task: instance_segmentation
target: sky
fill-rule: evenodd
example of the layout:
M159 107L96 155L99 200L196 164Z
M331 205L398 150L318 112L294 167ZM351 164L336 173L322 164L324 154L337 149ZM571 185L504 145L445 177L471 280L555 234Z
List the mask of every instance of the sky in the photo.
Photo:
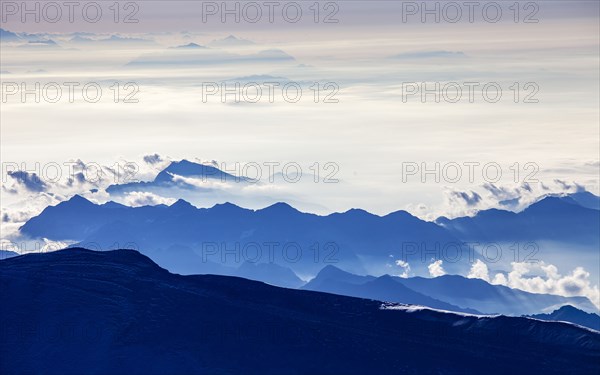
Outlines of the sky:
M310 197L300 197L306 209L324 213L358 207L382 214L403 208L423 218L463 215L520 196L524 183L540 194L582 187L598 194L599 143L598 112L599 73L598 2L520 2L516 13L513 2L481 2L473 10L444 1L427 5L438 12L426 13L419 2L357 1L321 2L317 8L311 2L283 2L274 4L271 24L265 3L222 3L153 1L120 3L118 15L108 2L80 3L69 21L67 8L60 6L61 18L55 9L39 2L39 22L24 10L36 10L36 2L2 4L2 27L11 32L41 34L34 38L54 40L59 46L3 42L1 59L3 91L1 127L3 174L8 170L7 163L22 163L35 172L37 163L63 163L75 160L112 166L117 161L141 163L144 155L158 153L162 158L215 160L228 166L275 162L301 164L306 174L314 163L334 165L337 184L310 186ZM203 97L206 85L257 82L261 85L268 80L302 86L302 100L291 104L279 89L269 101L264 87L259 101L235 103L231 94L223 104L219 92ZM204 46L230 35L254 42L248 45L212 47L209 63L195 63L196 53L172 49L192 42ZM42 92L52 82L62 87L61 99L52 104L44 95L38 104L32 94L21 97L23 85L33 91L38 83ZM99 103L86 102L79 87L92 83L103 88ZM249 62L241 57L275 49L293 60L269 56ZM95 41L116 35L147 40L122 39L115 43ZM77 83L72 104L68 98L67 81ZM498 198L489 184L513 193ZM481 88L490 83L493 95L484 96ZM95 23L89 21L99 6L102 14ZM475 194L482 197L476 202L460 198ZM77 34L93 41L71 41ZM116 81L121 99L114 103ZM457 86L463 95L455 103ZM303 15L291 21L299 8ZM123 102L129 93L135 102ZM320 96L315 104L315 86Z

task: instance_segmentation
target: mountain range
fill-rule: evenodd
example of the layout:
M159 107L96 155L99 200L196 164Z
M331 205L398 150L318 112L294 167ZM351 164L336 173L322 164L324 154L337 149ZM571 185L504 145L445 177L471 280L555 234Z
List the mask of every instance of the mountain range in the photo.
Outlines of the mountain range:
M481 211L474 216L451 219L443 217L429 223L400 210L381 217L359 209L322 216L301 212L282 202L259 210L245 209L229 203L198 209L181 199L170 206L161 205L132 208L112 202L96 205L78 196L47 209L23 225L20 233L33 238L45 237L54 240L71 240L93 248L112 249L119 247L134 247L149 255L174 272L187 273L212 272L221 266L238 268L246 259L222 260L219 256L202 260L203 265L189 269L197 260L197 255L217 245L219 254L231 249L239 254L249 246L259 245L259 252L266 252L265 243L274 243L281 247L291 244L300 259L282 259L282 249L277 250L279 257L268 261L291 269L298 274L314 275L328 264L334 264L355 273L379 273L388 262L407 261L415 275L428 274L428 266L433 260L442 259L447 273L464 274L481 255L468 246L466 242L501 243L553 241L563 246L580 245L590 254L600 246L600 211L592 208L599 197L587 192L581 192L566 196L544 198L518 213L495 209ZM213 188L208 183L206 188L189 181L233 181L243 184L251 182L248 178L221 171L217 167L183 160L171 163L151 181L130 183L108 186L107 192L115 195L136 191L153 192L175 198L179 193L197 196ZM175 249L183 259L167 259L171 264L163 264L161 258L172 258L167 253ZM265 258L259 257L258 264Z
M404 211L397 211L381 217L359 209L322 216L298 211L286 203L278 203L259 210L245 209L230 203L218 204L210 208L197 208L181 199L170 205L131 207L113 202L97 204L77 195L68 200L47 208L39 215L30 219L19 230L26 237L72 242L79 246L99 250L126 248L139 250L170 271L181 274L213 274L242 277L288 288L301 288L309 278L318 275L303 288L326 292L402 303L423 305L444 310L472 313L526 315L550 312L569 304L587 312L598 312L597 308L585 297L568 297L531 293L460 276L466 274L480 255L463 245L463 241L498 241L551 240L569 244L582 243L591 249L600 237L600 212L593 207L599 198L587 191L564 196L547 196L518 213L493 209L482 211L475 216L454 219L440 218L435 223L422 220ZM171 163L151 181L110 186L108 192L142 191L152 188L171 190L176 187L183 189L193 188L184 179L191 178L207 181L250 181L222 171L216 167L183 160ZM408 264L413 275L427 275L433 259L443 259L446 275L433 278L359 275L391 273L395 264ZM459 249L458 261L448 261L441 248Z
M239 278L213 275L185 276L171 274L138 252L127 250L96 252L83 249L68 249L44 254L31 254L0 260L3 302L0 306L1 335L0 346L0 373L93 374L121 373L134 374L232 374L371 374L394 373L445 374L542 374L595 373L600 356L600 333L567 323L548 322L522 317L490 317L451 313L414 306L392 304L325 293L280 288Z
M465 241L514 242L554 241L567 244L580 244L589 246L596 249L600 247L600 211L593 206L596 195L586 192L587 194L578 193L561 197L552 196L546 197L517 213L498 209L491 209L478 212L475 216L449 219L442 216L435 221L455 236Z
M356 273L367 273L366 268L370 262L387 263L391 257L409 261L413 270L425 272L431 260L415 248L435 249L441 244L459 244L458 240L442 227L419 219L402 210L381 216L356 209L324 216L301 212L284 203L278 203L260 210L245 209L229 203L215 205L211 208L197 208L180 199L170 206L160 205L154 206L130 207L112 202L97 205L80 196L75 196L69 200L47 208L39 215L26 222L20 229L22 234L34 238L46 238L54 240L72 240L86 247L106 250L122 247L139 249L173 272L184 273L214 273L214 264L230 267L239 267L246 259L256 263L267 262L290 268L298 274L315 274L328 264L336 264ZM459 250L458 261L448 264L447 271L458 273L467 272L474 257L465 246ZM429 250L428 257L435 257L436 253Z
M415 291L397 282L393 277L386 275L380 277L366 276L360 276L347 273L334 266L327 266L314 278L301 288L305 290L311 290L356 297L374 299L384 301L427 306L433 308L458 312L462 312L480 314L480 312L472 309L462 308L430 297Z
M304 289L393 302L424 305L429 307L453 311L476 313L513 315L517 316L537 313L543 311L551 311L565 305L573 305L583 310L597 312L599 310L585 297L568 297L546 294L536 294L510 288L500 285L494 285L480 279L471 279L456 275L445 275L433 278L416 277L404 278L385 275L377 278L372 276L362 276L351 274L331 265L324 268L317 276L301 288Z

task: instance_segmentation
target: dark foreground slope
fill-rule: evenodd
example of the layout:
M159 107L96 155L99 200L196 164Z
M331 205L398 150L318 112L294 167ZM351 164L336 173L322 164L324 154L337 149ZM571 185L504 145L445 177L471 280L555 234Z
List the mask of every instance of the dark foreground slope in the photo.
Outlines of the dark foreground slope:
M390 373L483 374L550 374L597 373L600 360L600 334L569 324L508 317L485 318L444 313L431 310L385 310L380 302L316 292L279 288L239 278L220 276L181 276L168 273L146 257L134 251L93 252L81 249L70 249L53 253L25 255L0 261L1 289L0 319L1 325L0 374L231 374L386 374Z

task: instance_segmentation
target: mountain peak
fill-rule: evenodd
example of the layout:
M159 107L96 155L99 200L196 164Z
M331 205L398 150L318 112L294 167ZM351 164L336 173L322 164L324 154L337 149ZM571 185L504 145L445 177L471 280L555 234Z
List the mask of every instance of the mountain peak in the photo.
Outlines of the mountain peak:
M331 275L338 275L349 274L349 273L333 265L327 265L321 269L317 275L317 277L319 277Z
M219 203L214 205L211 209L212 210L216 210L228 212L232 212L240 210L245 210L245 209L230 202L226 202L222 203Z
M118 203L114 201L109 201L101 205L102 206L106 208L124 208L129 207L122 204Z
M197 208L190 203L183 199L179 199L170 206L168 207L175 209L188 209L190 208L195 209Z
M167 169L171 167L184 166L190 167L191 166L196 166L201 165L201 164L190 161L186 159L182 159L178 161L171 161L167 167Z
M564 305L559 308L560 309L555 310L555 312L560 312L558 311L567 312L577 312L582 311L571 305Z
M166 179L171 180L172 178L171 174L187 177L199 177L219 179L225 180L226 179L233 181L236 177L223 171L212 165L198 163L183 159L181 160L172 162L156 176L155 181L165 180Z
M522 212L534 213L538 213L543 214L543 213L558 214L567 210L576 212L582 209L586 209L583 207L578 205L575 201L569 202L563 197L548 196L532 204Z
M408 219L412 219L416 218L415 216L404 210L399 210L391 212L384 216L386 218L397 218Z
M354 274L346 271L336 266L329 264L320 270L313 280L311 280L312 285L321 281L328 280L333 280L353 284L357 284L362 283L376 278L373 276L363 276Z
M81 196L81 195L76 194L68 200L61 203L67 203L71 206L77 206L81 207L86 206L94 206L95 204L87 199Z
M178 49L206 49L207 47L192 42L187 44L174 47L171 48Z
M573 323L599 331L600 331L600 315L586 312L571 305L564 305L550 313L546 314L526 315L529 317L542 320L553 321L565 321Z
M375 216L375 215L363 209L357 208L352 208L343 213L345 214L371 216Z
M287 213L297 213L301 212L299 211L287 203L283 202L278 202L276 203L271 205L257 211L263 212L282 213L280 214Z

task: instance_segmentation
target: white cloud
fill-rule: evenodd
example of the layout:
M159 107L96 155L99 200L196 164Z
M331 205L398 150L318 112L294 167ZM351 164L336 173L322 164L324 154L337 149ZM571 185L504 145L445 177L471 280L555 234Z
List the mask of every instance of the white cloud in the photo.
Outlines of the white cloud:
M470 278L477 278L482 279L489 282L489 271L487 265L482 261L478 259L477 259L474 264L473 264L467 277Z
M204 177L197 178L195 177L187 177L169 173L172 177L174 182L178 183L182 182L188 185L203 189L214 189L223 190L230 189L234 187L233 182L234 184L237 180L234 179L232 183L216 179L211 179Z
M41 193L32 193L27 195L15 197L2 196L2 206L0 210L1 215L0 226L0 232L2 235L2 239L12 239L19 236L18 228L32 217L38 215L48 206L55 205L64 200L63 196L43 192ZM5 198L14 198L10 200Z
M146 206L150 205L151 206L162 204L169 205L173 204L177 200L173 198L166 198L153 193L147 192L137 192L129 192L124 199L124 203L129 206L135 207Z
M494 278L491 282L492 284L499 285L507 285L508 282L505 275L502 273L497 273L494 277Z
M560 274L558 269L555 265L542 262L538 263L518 262L511 262L512 269L507 276L502 273L496 274L492 283L504 285L513 288L535 293L553 294L565 296L584 296L588 298L600 309L600 291L597 285L591 285L590 274L582 267L577 267L569 274L564 276Z
M43 238L44 244L40 250L41 252L45 252L54 251L66 248L68 245L68 243L59 241L53 241L46 238Z
M431 276L433 277L437 277L445 275L446 273L442 266L443 262L442 260L437 260L432 263L428 265L428 269Z
M487 182L474 188L474 190L461 190L454 187L444 187L444 207L430 217L412 207L408 210L420 217L434 219L441 215L451 218L461 216L471 216L482 210L494 208L518 212L546 196L559 196L587 190L594 192L594 184L583 185L576 182L567 182L555 179L545 184L541 182L535 183L491 183Z
M395 263L397 266L403 269L403 271L399 276L403 278L408 278L411 270L409 263L405 261L401 260L396 260Z

